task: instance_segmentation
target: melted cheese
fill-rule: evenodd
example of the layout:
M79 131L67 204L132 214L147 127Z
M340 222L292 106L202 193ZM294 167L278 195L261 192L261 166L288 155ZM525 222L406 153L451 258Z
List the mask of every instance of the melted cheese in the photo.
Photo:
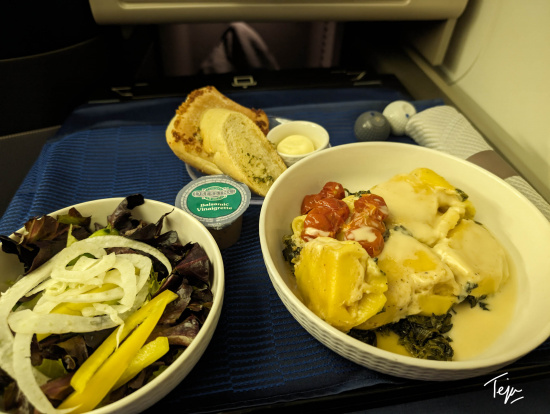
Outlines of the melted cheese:
M304 234L313 238L314 237L326 237L330 236L331 233L327 231L323 231L323 230L311 227L306 227L308 228L305 228Z
M460 289L451 271L429 247L410 236L399 231L391 231L383 251L378 258L378 265L388 278L388 289L386 293L387 300L384 311L368 320L357 328L364 329L372 329L390 323L395 322L409 315L434 313L439 314L446 313L452 304L456 302Z
M428 173L426 169L414 170L411 174L400 174L372 188L371 192L383 197L389 209L389 217L387 221L388 225L403 226L418 240L432 246L447 235L450 230L455 227L461 219L473 216L475 210L470 202L462 199L462 195L441 177L432 172Z
M368 226L364 226L350 231L350 232L347 236L349 240L353 240L358 242L362 241L373 242L376 240L377 236L374 232L372 227Z
M460 224L443 240L434 247L434 251L452 270L458 283L462 286L463 290L461 294L465 296L469 294L480 296L496 292L504 282L508 279L510 271L506 252L497 240L492 236L490 232L481 225L471 220L462 220Z

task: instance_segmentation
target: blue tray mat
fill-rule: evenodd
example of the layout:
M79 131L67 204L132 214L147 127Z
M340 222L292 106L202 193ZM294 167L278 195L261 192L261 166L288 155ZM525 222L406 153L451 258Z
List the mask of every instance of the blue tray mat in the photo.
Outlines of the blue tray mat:
M168 410L172 412L208 412L331 395L350 390L382 384L408 384L412 382L371 371L346 360L319 343L295 321L278 297L269 279L260 251L258 227L261 206L251 206L244 215L242 235L237 244L223 251L226 279L226 289L223 310L216 332L204 355L184 381L149 411ZM45 214L63 207L94 199L128 195L139 192L147 198L173 204L177 193L190 179L183 163L174 155L165 142L165 128L182 99L166 98L134 102L86 105L75 110L56 136L47 143L8 207L0 222L0 234L8 234L21 227L29 217ZM390 101L409 98L394 90L332 90L244 92L231 94L232 98L246 106L264 108L269 115L313 121L321 124L330 132L332 146L354 142L353 125L358 115L369 110L382 110ZM546 362L550 359L549 347L547 343L513 366L529 365ZM438 100L413 102L418 110L443 103ZM406 137L390 137L390 141L414 143Z

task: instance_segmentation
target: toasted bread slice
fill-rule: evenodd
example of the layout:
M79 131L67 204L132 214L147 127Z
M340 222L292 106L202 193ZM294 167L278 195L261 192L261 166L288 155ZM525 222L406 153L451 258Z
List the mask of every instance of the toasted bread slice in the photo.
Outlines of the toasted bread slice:
M224 108L244 114L255 123L265 136L269 129L269 122L266 114L263 110L250 109L240 105L223 95L214 86L208 86L190 92L187 98L176 111L176 115L171 121L166 130L166 141L176 156L186 163L206 174L223 174L213 160L211 155L203 149L203 140L199 126L202 114L205 110L213 108Z
M222 172L245 184L254 192L264 197L273 183L287 168L277 151L257 125L249 118L241 113L221 108L205 110L200 121L200 129L203 140L203 147L207 153L211 155L212 160Z

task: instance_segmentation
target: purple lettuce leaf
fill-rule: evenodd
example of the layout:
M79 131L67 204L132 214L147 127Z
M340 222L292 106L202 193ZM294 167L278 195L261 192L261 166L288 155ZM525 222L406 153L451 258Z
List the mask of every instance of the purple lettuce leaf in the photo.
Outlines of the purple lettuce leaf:
M70 381L74 373L70 373L66 375L49 381L41 386L41 389L48 398L53 402L58 402L59 403L69 396L74 390L70 384Z
M209 284L210 282L212 268L211 267L211 263L205 250L196 242L183 260L176 265L175 270L177 273L185 277L198 279L204 283Z
M14 240L6 236L0 236L2 243L2 250L7 253L16 254L24 267L25 274L29 273L47 261L65 247L66 247L69 230L72 224L72 229L71 234L79 240L83 239L89 236L90 232L88 228L90 221L90 217L83 217L76 209L71 208L67 214L58 216L58 220L48 215L33 218L27 221L24 226L25 230L25 234L15 233L16 239Z
M167 337L170 345L189 346L199 332L201 325L196 316L190 315L189 317L179 324L174 326L168 326L158 325L153 331L148 339L149 342L160 336Z
M184 279L175 293L177 292L178 298L169 304L167 306L160 320L159 319L159 324L175 324L182 314L186 309L190 303L193 292L193 287Z
M144 204L144 197L140 194L135 194L127 197L120 203L112 214L107 217L108 224L111 228L116 229L124 233L138 226L140 221L132 218L131 211L134 208L140 205Z

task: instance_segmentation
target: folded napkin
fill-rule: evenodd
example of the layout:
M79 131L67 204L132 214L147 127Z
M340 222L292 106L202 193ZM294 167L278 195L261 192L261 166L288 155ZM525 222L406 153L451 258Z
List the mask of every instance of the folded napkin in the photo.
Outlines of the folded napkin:
M454 108L444 105L427 109L412 116L406 126L405 133L420 145L447 153L467 160L486 169L501 178L514 187L532 202L543 214L550 221L550 206L538 192L520 176L518 172L495 151L474 128L467 119Z

